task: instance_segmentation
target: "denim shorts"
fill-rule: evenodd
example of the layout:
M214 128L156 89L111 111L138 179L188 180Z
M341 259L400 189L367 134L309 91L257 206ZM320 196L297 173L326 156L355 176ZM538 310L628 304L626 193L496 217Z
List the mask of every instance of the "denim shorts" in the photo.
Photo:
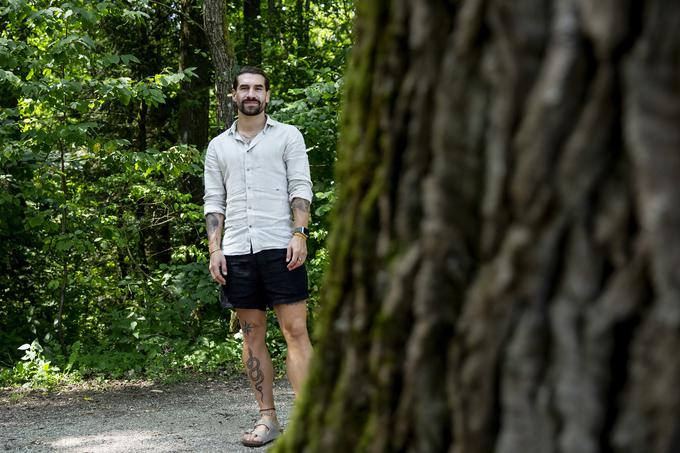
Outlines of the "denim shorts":
M286 257L287 249L273 249L245 255L226 255L227 269L226 284L221 286L220 295L220 302L223 308L256 309L264 311L278 304L287 304L306 300L309 296L307 274L305 264L291 271L287 269Z

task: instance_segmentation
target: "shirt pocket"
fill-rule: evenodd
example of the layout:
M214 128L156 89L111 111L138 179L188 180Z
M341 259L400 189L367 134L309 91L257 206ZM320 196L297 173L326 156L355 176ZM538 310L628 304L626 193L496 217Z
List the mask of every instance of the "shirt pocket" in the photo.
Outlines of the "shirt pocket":
M290 216L290 209L288 201L287 189L274 187L259 187L256 191L257 199L259 202L255 208L262 217L264 219L278 220Z

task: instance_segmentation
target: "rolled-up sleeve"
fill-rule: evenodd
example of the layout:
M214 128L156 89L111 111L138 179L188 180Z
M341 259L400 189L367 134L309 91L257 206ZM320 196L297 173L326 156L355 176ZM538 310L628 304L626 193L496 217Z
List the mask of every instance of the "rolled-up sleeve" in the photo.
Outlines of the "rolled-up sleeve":
M289 202L296 198L305 199L311 203L313 197L309 163L303 136L297 128L291 126L287 137L286 148L284 152L284 159L286 166L288 184Z
M223 171L220 168L216 148L212 141L208 147L204 164L204 215L211 213L217 213L224 214L226 207L226 189L224 183Z

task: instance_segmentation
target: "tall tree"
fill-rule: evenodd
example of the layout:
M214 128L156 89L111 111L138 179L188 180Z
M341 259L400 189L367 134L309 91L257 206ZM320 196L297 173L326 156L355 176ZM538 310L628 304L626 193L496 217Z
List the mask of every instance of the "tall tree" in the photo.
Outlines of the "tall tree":
M234 113L233 104L229 96L232 77L236 62L233 47L228 38L225 16L224 2L217 0L204 0L203 17L205 30L209 43L215 71L215 82L217 122L219 132L225 130L233 123Z
M297 404L292 425L275 452L403 451L432 452L668 452L680 450L680 268L680 92L680 3L664 0L640 2L467 0L458 2L382 1L358 3L357 37L348 72L339 166L339 198L329 250L331 254L314 363L304 392Z
M310 0L296 0L296 6L295 10L296 16L296 25L295 29L297 46L297 56L302 58L307 56L309 48L309 20Z
M278 2L275 0L267 0L267 11L266 16L267 18L266 29L270 39L274 43L280 43L282 40L280 34L281 34L280 25L281 20Z
M203 28L203 17L201 5L197 0L181 0L182 16L180 36L179 70L183 71L188 68L192 68L196 77L191 78L183 83L179 96L178 129L179 143L191 145L202 151L207 147L209 132L209 118L211 77L208 40ZM202 179L196 175L188 175L183 189L192 195L192 200L197 203L201 202L203 194L203 186ZM166 248L158 251L165 258L164 262L170 262L170 243ZM169 229L170 222L162 222L162 228Z
M202 26L202 12L199 2L195 0L181 0L181 6L183 14L181 24L179 66L181 71L193 66L196 77L190 79L183 83L180 95L179 116L179 142L193 145L200 149L206 148L208 141L210 70L210 61L208 57L209 48L206 35Z
M244 0L243 5L243 41L244 45L242 61L246 64L253 65L262 65L262 20L261 15L260 0Z

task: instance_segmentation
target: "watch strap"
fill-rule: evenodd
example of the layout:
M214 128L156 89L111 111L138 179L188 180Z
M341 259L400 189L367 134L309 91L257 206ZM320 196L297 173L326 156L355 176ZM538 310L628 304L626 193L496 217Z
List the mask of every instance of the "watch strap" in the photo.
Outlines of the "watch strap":
M309 231L307 228L303 227L296 227L295 229L294 227L293 234L294 234L298 233L304 236L306 240L309 236Z

